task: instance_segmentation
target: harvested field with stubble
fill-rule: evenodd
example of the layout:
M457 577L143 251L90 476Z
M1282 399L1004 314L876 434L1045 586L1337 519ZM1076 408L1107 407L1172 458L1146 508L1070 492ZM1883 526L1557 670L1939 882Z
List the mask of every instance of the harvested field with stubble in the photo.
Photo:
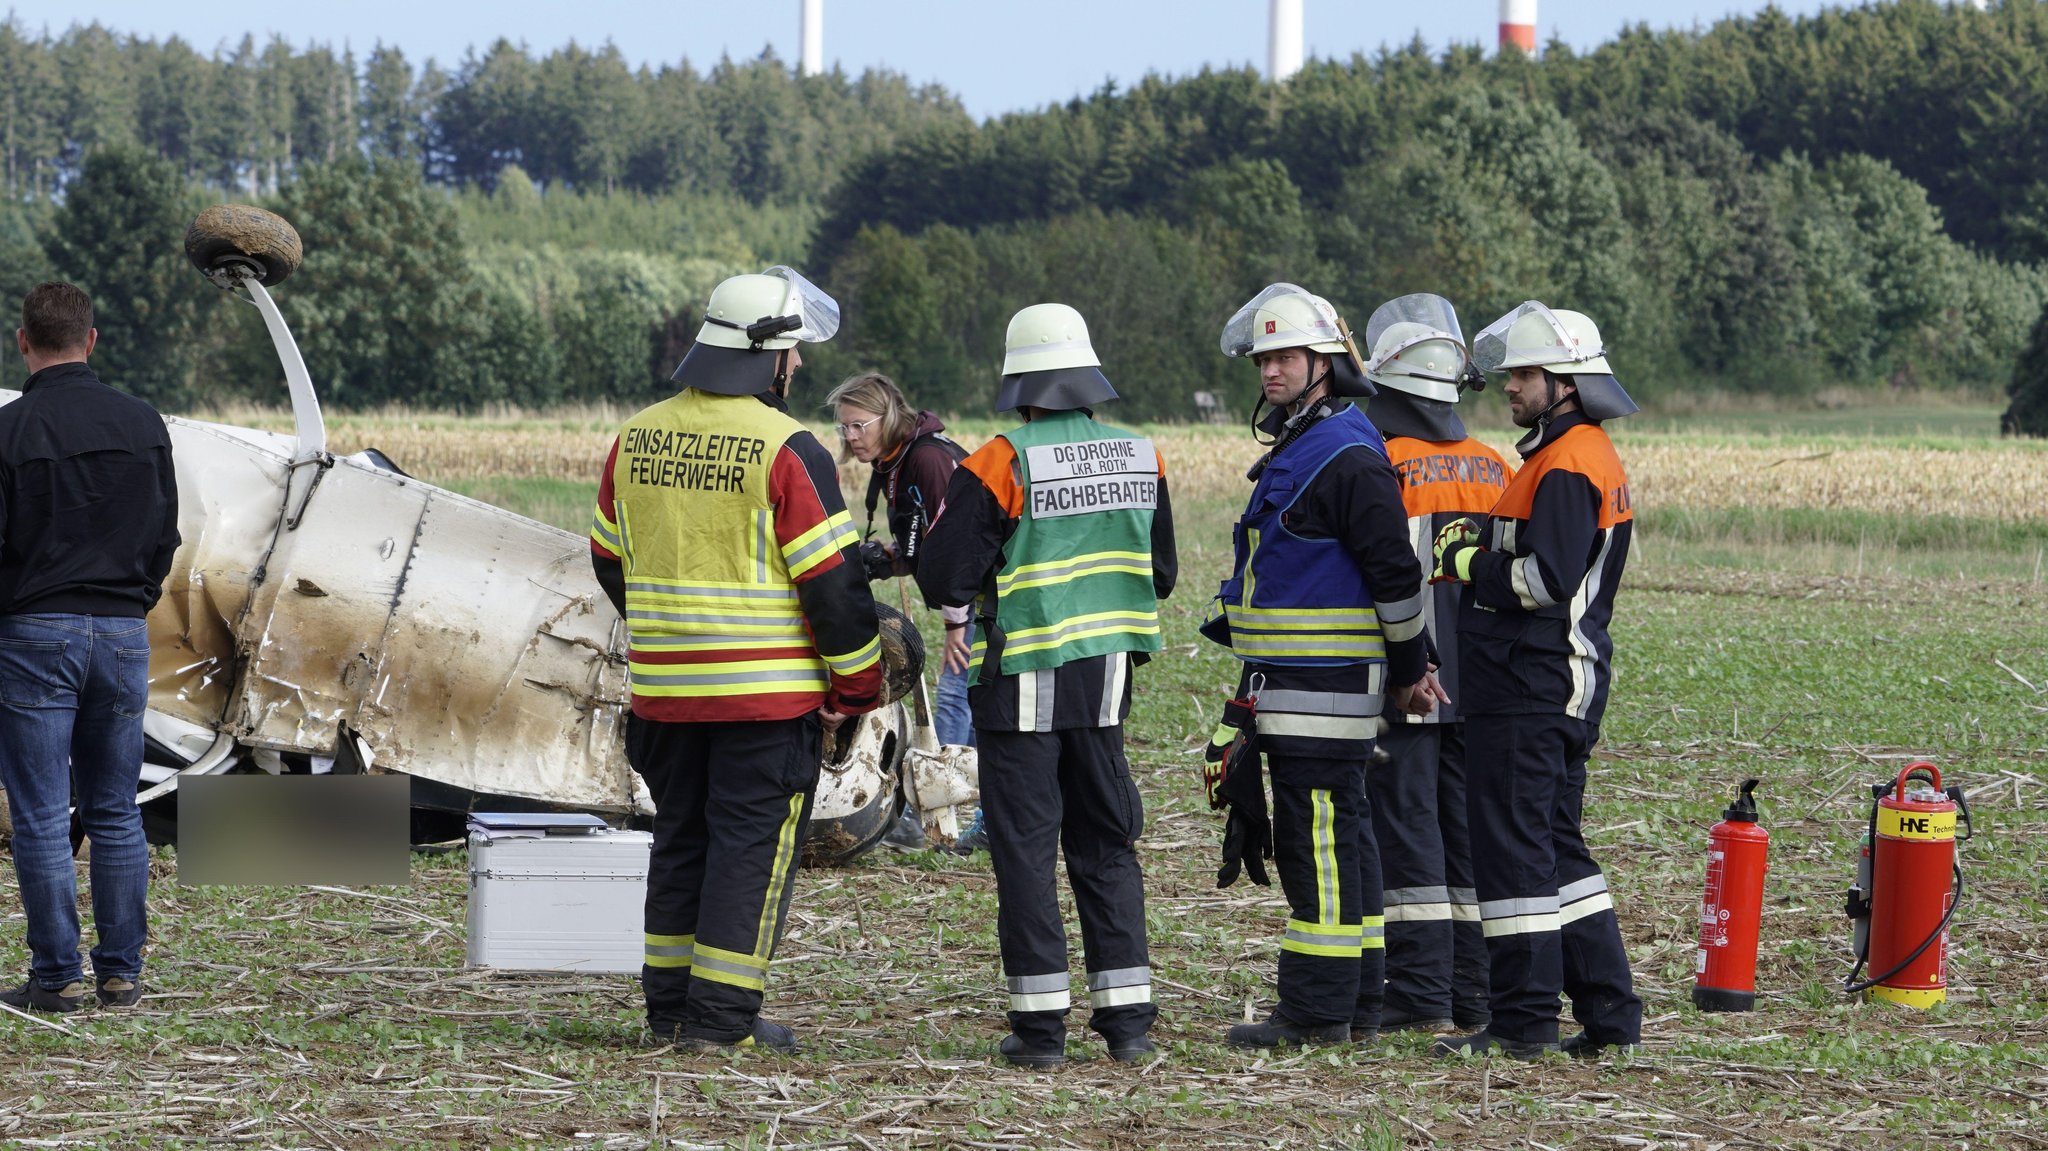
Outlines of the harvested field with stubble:
M806 872L770 988L769 1014L798 1028L806 1048L792 1058L642 1048L637 986L625 977L500 975L462 969L467 864L461 854L418 856L409 889L183 888L170 852L155 860L150 995L135 1012L93 1010L55 1022L0 1015L0 1140L17 1146L993 1148L1815 1148L2048 1148L2048 657L2048 589L2036 567L2048 520L2040 505L1971 503L1976 477L2039 494L2041 444L1622 435L1644 524L1616 617L1618 683L1588 787L1588 836L1608 872L1648 1018L1644 1055L1599 1063L1436 1062L1420 1036L1394 1035L1374 1045L1255 1056L1219 1045L1226 1025L1268 1009L1284 905L1268 889L1213 886L1219 823L1202 802L1196 751L1234 674L1230 658L1193 632L1227 555L1227 531L1253 450L1231 429L1161 429L1181 513L1182 587L1165 609L1166 655L1141 670L1127 744L1149 814L1140 850L1147 876L1161 1055L1130 1067L1108 1062L1076 1009L1070 1066L1041 1074L1001 1068L994 1047L1006 1028L987 857L877 855L844 869ZM1961 848L1969 888L1951 936L1951 1002L1930 1013L1848 1002L1838 991L1852 963L1841 905L1874 782L1924 755L1970 794L1977 836ZM389 418L336 421L337 447L374 443L425 479L549 500L573 530L610 422L500 428ZM1751 775L1773 839L1758 1012L1704 1016L1688 1002L1707 827ZM0 964L26 969L18 912L0 936ZM1896 464L1928 477L1917 488L1859 486ZM1772 502L1794 488L1835 502Z

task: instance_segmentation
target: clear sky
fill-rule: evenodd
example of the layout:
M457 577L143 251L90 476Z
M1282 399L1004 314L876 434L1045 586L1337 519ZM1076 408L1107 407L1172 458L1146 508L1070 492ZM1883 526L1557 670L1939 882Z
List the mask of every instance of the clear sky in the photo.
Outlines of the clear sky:
M1124 84L1152 71L1179 76L1208 65L1264 64L1267 2L1256 0L824 0L826 67L836 62L852 73L878 65L949 88L979 117L1056 102L1094 90L1111 77ZM701 69L724 54L749 58L769 46L792 65L798 54L799 0L668 0L588 0L576 4L513 0L492 3L383 0L235 5L203 0L11 0L14 18L30 32L96 20L118 31L161 39L176 33L206 54L247 34L351 46L361 55L379 41L398 45L416 64L431 56L452 69L472 46L480 50L501 35L539 53L574 40L589 46L611 41L636 65L690 60ZM1421 36L1436 51L1453 42L1495 44L1499 0L1303 0L1306 50L1310 57L1341 58ZM1689 27L1764 9L1762 0L1539 0L1539 39L1559 38L1584 52L1629 23ZM1781 0L1777 7L1798 15L1833 6L1819 0Z

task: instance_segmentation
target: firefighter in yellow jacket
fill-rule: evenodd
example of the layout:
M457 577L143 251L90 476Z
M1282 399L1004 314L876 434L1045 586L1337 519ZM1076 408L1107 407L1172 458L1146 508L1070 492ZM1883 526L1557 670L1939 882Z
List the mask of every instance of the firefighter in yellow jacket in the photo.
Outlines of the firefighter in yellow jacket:
M1150 440L1094 420L1091 408L1118 395L1103 374L1079 312L1050 302L1021 310L1009 324L998 411L1018 411L1026 422L990 440L957 467L914 576L929 602L941 607L975 604L980 626L971 661L969 703L977 735L982 796L998 896L998 928L1012 1031L999 1050L1012 1066L1049 1067L1063 1062L1070 987L1065 933L1055 883L1058 852L1063 848L1082 932L1093 1029L1103 1036L1112 1059L1131 1062L1155 1050L1146 1035L1154 1019L1141 871L1134 848L1145 818L1124 752L1122 724L1130 709L1134 668L1160 649L1158 603L1175 585L1177 561L1164 469Z
M731 277L713 290L703 327L673 377L682 390L628 419L605 461L591 534L595 575L629 627L632 700L626 751L657 805L645 911L644 991L649 1026L657 1040L690 1045L795 1048L791 1030L759 1018L768 969L783 927L819 770L822 729L881 703L882 675L875 609L855 554L859 536L843 504L831 455L785 408L790 378L802 361L797 343L828 340L838 328L837 303L790 268L776 267L763 274Z

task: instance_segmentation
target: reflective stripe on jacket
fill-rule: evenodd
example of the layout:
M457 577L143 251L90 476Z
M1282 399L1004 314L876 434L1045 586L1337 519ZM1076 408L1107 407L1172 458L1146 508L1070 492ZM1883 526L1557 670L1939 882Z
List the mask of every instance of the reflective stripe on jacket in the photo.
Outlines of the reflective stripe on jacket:
M881 652L863 580L857 595L870 626L821 628L808 617L801 586L843 565L842 552L857 542L857 533L835 487L820 492L797 448L830 462L809 432L787 414L753 396L721 396L688 389L631 417L621 431L592 524L593 551L621 561L635 712L645 718L673 721L786 718L816 709L832 690L856 696L871 694Z
M1084 411L1045 414L1001 436L1014 450L1023 499L1015 530L1003 549L1004 561L995 578L1001 671L1005 675L1057 667L1072 660L1121 652L1151 652L1161 649L1151 550L1152 520L1159 503L1160 466L1151 441L1097 422Z
M1363 444L1384 457L1386 449L1377 431L1354 405L1322 418L1264 468L1235 532L1235 568L1219 593L1218 606L1228 623L1229 645L1241 660L1275 665L1332 666L1386 661L1386 639L1364 572L1338 538L1303 538L1288 529L1288 513L1326 466L1346 450ZM1417 602L1406 615L1420 615Z

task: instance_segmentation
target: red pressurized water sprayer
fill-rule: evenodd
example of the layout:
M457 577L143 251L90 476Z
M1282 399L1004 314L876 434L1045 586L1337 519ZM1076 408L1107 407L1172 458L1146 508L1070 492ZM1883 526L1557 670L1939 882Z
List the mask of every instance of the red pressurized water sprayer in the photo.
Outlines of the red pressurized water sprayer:
M1847 911L1854 924L1856 962L1844 991L1922 1009L1945 1001L1947 932L1965 886L1955 845L1973 833L1964 791L1956 785L1943 789L1939 772L1931 763L1915 762L1904 767L1895 779L1875 785L1867 835L1858 864L1857 881L1848 892ZM1865 967L1876 974L1858 981ZM1962 834L1956 833L1960 815Z
M1701 907L1700 932L1693 1003L1702 1011L1748 1011L1754 1007L1763 886L1768 866L1769 833L1758 824L1758 813L1753 793L1760 780L1745 779L1734 802L1724 812L1724 820L1710 828L1705 887Z

